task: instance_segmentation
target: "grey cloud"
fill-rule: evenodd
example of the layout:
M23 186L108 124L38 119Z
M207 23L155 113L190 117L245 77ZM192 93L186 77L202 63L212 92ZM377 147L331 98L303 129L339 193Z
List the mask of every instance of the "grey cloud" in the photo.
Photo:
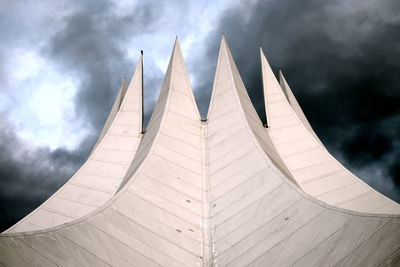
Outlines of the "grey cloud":
M99 131L105 120L119 86L128 69L131 74L133 64L127 60L126 52L121 44L128 41L131 37L141 34L146 31L162 12L162 5L144 4L125 16L115 16L113 12L113 5L106 1L96 1L82 6L75 12L64 18L65 27L59 30L45 47L44 53L48 55L49 59L58 63L61 69L73 76L77 76L81 83L77 93L75 103L77 117L81 116L92 125L95 131Z
M6 120L4 114L1 114L0 119L0 205L0 225L1 229L6 229L40 204L53 192L63 184L77 169L88 155L87 152L93 144L90 140L84 140L77 150L73 151L69 151L64 149L58 149L51 151L47 148L34 148L28 143L18 137L12 124Z

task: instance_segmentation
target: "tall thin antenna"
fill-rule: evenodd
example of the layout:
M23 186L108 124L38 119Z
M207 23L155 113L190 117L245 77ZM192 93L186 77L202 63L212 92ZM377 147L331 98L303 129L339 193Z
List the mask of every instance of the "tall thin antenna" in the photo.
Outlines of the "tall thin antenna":
M264 128L269 128L269 123L267 111L266 93L264 89L264 88L266 85L264 84L263 71L263 66L262 57L263 51L261 45L259 46L260 54L260 60L261 70L262 84L263 90L262 90L264 101L264 109L265 119L265 123L263 123Z
M142 117L141 121L142 125L141 127L142 129L141 133L143 134L145 133L144 124L144 78L143 71L144 73L143 64L143 50L141 50L142 59L141 64L141 70L142 68L141 77L141 86L142 94L141 92L142 102L142 110L141 115L142 113Z

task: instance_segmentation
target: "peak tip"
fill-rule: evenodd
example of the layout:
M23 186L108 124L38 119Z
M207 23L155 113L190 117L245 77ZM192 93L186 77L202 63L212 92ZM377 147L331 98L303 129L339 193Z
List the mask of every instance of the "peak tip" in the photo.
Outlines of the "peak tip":
M224 34L223 32L221 35L220 44L220 48L222 48L226 49L228 47L228 43Z
M224 33L222 31L221 36L221 42L225 42L226 44L227 41Z
M174 43L174 50L178 48L180 48L180 44L179 40L178 35L176 35Z
M264 58L266 58L264 51L264 50L260 44L260 47L259 48L261 56Z

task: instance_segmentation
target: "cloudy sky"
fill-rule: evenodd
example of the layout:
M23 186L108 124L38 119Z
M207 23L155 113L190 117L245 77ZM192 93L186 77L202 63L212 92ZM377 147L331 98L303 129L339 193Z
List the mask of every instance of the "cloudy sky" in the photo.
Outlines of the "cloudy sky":
M262 95L260 61L258 47L262 46L274 70L282 69L287 79L315 130L332 154L369 184L384 194L400 203L400 0L269 0L235 1L229 0L209 1L77 1L0 0L0 231L9 227L40 204L64 183L85 160L97 139L123 78L130 78L141 50L145 53L144 65L145 77L145 118L149 117L157 98L176 34L179 38L199 107L204 117L207 110L216 63L221 32L225 34L245 84L261 118L265 119Z

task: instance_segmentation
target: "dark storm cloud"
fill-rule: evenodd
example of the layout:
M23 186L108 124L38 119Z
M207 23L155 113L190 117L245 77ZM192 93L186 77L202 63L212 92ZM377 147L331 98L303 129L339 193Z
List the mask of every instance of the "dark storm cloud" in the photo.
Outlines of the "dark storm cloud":
M11 124L1 114L0 119L0 205L0 229L5 229L9 227L22 217L32 210L46 199L58 188L63 184L68 176L75 172L83 160L88 156L87 152L94 144L85 139L76 151L69 151L65 149L58 149L51 151L46 148L38 148L32 149L29 144L17 137L15 130Z
M133 70L133 64L127 60L127 54L121 44L126 43L132 37L151 31L151 24L155 22L161 13L163 5L148 2L137 7L123 16L116 16L113 12L114 5L107 1L92 1L88 2L81 2L80 8L75 12L65 17L63 21L65 26L57 32L44 49L44 53L48 55L49 59L58 63L61 69L73 76L77 76L81 83L77 93L75 103L77 116L81 116L94 127L97 133L102 126L110 109L118 88L127 72L129 78ZM150 87L156 87L151 82Z
M345 164L350 164L353 170L360 173L371 164L382 171L385 175L364 178L385 194L400 202L399 147L394 144L399 141L400 95L400 1L333 1L301 0L295 1L281 0L279 1L259 1L246 7L242 6L228 10L221 19L218 26L208 37L208 44L218 44L221 32L225 34L250 95L259 114L264 118L260 64L258 47L262 46L274 70L283 69L285 75L311 123L331 152L339 157L344 156ZM215 46L210 46L208 55L211 61L215 61L218 50ZM212 71L205 70L202 77L212 77ZM212 85L208 78L202 87L208 88ZM393 181L397 182L395 188L386 186ZM389 125L388 121L398 123ZM203 95L202 102L207 101Z

